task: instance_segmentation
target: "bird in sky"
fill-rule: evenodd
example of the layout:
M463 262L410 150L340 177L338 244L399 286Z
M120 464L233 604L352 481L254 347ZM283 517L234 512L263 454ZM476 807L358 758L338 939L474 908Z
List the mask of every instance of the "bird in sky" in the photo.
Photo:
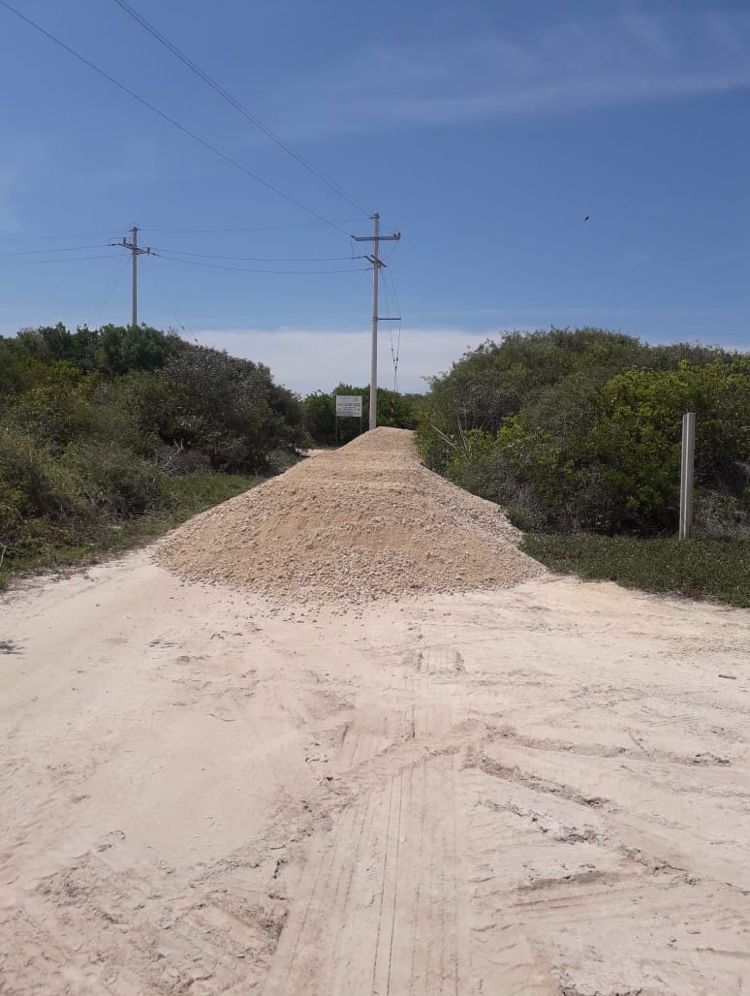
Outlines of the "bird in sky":
M589 219L590 217L588 214L587 216L585 216L584 220L586 223Z

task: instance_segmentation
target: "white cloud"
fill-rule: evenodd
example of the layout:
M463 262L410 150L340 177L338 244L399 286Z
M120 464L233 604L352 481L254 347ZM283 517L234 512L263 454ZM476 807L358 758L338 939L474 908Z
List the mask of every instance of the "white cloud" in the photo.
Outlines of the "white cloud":
M277 95L278 116L287 134L331 130L363 130L392 125L427 125L463 123L521 113L607 106L628 102L716 93L750 87L750 12L691 10L685 8L660 15L629 8L618 13L607 12L583 21L566 21L539 28L533 36L523 37L497 33L481 37L374 47L356 53L345 62L327 69L318 79L308 79Z
M190 332L185 338L212 347L225 350L230 354L266 364L271 370L276 381L302 394L320 389L331 390L340 382L361 385L369 383L370 365L370 332L361 330L343 331L317 331L309 329L248 329L210 330ZM497 328L475 331L444 328L414 328L402 330L399 354L398 390L409 392L427 390L425 379L448 370L467 350L474 349L489 338L497 342L510 327ZM381 387L393 388L393 365L388 331L380 330L378 382ZM643 336L644 341L659 342L685 341L686 336L661 337ZM725 348L745 352L750 348L730 341L722 341ZM532 325L514 325L516 331L532 331Z
M205 345L227 350L230 354L262 362L270 367L277 381L303 394L317 389L330 390L340 382L364 385L369 383L370 333L365 331L339 332L283 329L279 330L236 329L223 331L208 330L191 333L189 338ZM498 338L498 332L469 332L447 329L403 329L401 335L399 358L399 389L403 391L423 391L426 385L422 378L432 376L445 370L469 348L474 348L489 337ZM379 384L390 389L393 385L393 363L391 358L389 333L381 331L379 338Z

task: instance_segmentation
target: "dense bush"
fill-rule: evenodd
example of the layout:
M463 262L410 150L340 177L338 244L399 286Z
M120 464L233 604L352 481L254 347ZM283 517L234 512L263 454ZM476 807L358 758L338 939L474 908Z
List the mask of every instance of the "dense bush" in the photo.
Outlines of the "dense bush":
M750 512L750 357L689 345L649 347L632 338L595 329L512 334L500 343L487 343L459 360L448 374L435 379L420 418L417 441L428 465L475 493L505 505L520 528L542 531L659 534L675 531L678 518L681 419L684 411L696 412L696 481L703 526L722 523L716 535L726 535L730 522L740 531Z
M307 443L301 402L293 393L275 384L267 368L144 326L132 330L110 326L95 331L84 327L73 333L59 325L20 332L14 339L0 339L0 546L6 547L5 564L31 559L43 548L94 542L123 523L170 509L195 491L193 476L182 490L171 483L175 474L212 470L246 475L266 468L272 453Z

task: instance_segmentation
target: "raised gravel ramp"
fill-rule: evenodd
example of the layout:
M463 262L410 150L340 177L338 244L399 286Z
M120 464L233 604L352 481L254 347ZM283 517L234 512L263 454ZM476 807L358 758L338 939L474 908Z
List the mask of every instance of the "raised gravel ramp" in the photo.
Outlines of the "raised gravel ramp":
M246 586L270 597L290 597L301 601L340 599L363 601L408 593L456 591L511 586L544 573L542 566L518 550L520 535L497 506L452 485L420 464L409 430L379 428L361 436L340 450L316 454L279 476L190 520L171 535L159 552L162 563L185 578Z

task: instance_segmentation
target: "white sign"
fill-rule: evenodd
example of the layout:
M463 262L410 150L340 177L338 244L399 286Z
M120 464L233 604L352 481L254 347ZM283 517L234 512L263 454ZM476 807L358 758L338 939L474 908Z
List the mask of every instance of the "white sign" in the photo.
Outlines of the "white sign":
M352 416L361 418L362 414L362 397L359 395L352 396L340 395L336 395L336 417Z

